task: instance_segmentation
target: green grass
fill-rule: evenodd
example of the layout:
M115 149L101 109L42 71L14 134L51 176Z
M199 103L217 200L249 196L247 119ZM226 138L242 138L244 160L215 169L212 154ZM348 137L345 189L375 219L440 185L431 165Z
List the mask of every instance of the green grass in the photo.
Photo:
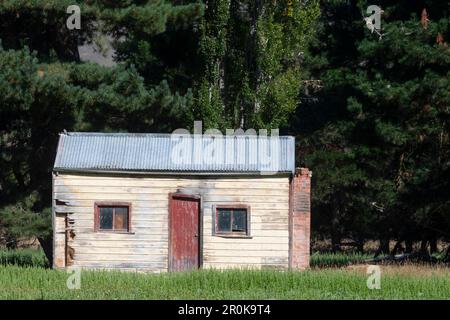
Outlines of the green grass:
M186 273L162 274L148 274L95 271L83 271L81 275L81 290L70 290L65 286L68 276L65 272L48 269L12 266L0 267L0 299L450 299L450 275L448 271L431 275L391 274L382 275L380 290L369 290L366 285L367 277L365 273L341 269L313 270L302 272L295 272L235 270L225 271L205 270Z
M360 262L370 257L365 255L331 254L314 254L311 259L312 269L304 272L287 272L268 270L231 270L222 272L215 270L204 270L186 273L158 274L129 273L114 271L82 271L81 276L81 290L69 290L66 284L69 274L43 267L49 266L42 251L28 249L13 251L0 251L0 299L450 299L450 268L412 265L398 267L392 266L382 266L381 290L369 290L366 285L367 277L364 267L336 268Z
M42 250L30 249L20 249L18 250L0 250L0 265L14 265L21 266L40 267L45 268L49 266L49 264ZM341 267L358 263L362 263L373 256L369 254L349 253L315 253L311 255L311 267L317 268Z
M23 266L38 267L45 268L49 266L47 258L42 250L30 249L19 249L17 250L0 250L0 266L10 265Z
M347 266L353 264L363 263L368 259L373 258L373 254L349 253L319 253L317 252L311 255L310 264L312 268L319 268L340 267Z

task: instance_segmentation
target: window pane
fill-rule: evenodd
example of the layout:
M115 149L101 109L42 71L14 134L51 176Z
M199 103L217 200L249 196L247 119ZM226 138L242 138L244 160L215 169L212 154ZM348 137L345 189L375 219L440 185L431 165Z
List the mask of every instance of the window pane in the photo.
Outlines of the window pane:
M218 212L217 216L218 220L217 225L217 231L222 232L230 232L231 230L231 210L227 209L218 209Z
M100 229L104 229L108 230L113 228L113 208L103 207L101 207L100 210Z
M115 208L115 218L114 222L115 224L114 229L117 230L128 230L128 208L124 207L117 207L119 208Z
M233 222L232 231L242 232L246 232L247 230L247 210L245 209L235 209L233 212Z

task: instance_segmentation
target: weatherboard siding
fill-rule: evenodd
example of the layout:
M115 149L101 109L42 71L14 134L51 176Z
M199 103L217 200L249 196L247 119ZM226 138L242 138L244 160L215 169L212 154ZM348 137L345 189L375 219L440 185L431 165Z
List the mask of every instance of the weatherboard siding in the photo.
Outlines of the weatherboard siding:
M183 193L201 195L201 201L203 232L202 237L202 268L287 268L289 252L289 178L273 176L255 177L244 177L188 178L166 177L106 176L95 174L58 174L54 176L55 222L55 255L56 267L65 267L61 263L64 245L66 240L65 225L65 214L72 220L73 237L68 237L67 244L72 250L73 254L71 265L88 268L161 271L168 271L168 214L169 193L178 191ZM251 214L250 238L226 238L213 235L213 205L242 204L249 205ZM101 201L131 202L131 234L94 232L94 204Z

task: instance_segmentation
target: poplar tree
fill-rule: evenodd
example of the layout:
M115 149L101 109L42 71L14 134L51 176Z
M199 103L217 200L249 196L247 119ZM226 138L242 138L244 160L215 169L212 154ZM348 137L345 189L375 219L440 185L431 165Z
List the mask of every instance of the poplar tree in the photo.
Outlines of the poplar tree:
M218 0L216 1L205 1L205 14L200 23L200 44L199 53L202 63L200 76L196 81L194 117L198 117L204 120L208 126L217 126L221 128L276 128L286 125L289 117L296 108L301 84L302 59L314 30L314 23L319 13L317 1L259 1L237 0Z

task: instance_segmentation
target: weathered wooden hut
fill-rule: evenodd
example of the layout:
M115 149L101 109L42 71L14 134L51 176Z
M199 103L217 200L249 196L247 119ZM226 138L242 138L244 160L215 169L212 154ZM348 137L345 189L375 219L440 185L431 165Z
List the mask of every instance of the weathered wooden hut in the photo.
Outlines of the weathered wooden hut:
M136 270L161 272L201 268L258 268L303 269L309 266L310 211L310 172L306 169L295 169L295 139L291 137L232 136L228 137L158 134L63 133L60 137L53 173L53 192L54 268L78 267L82 268Z

